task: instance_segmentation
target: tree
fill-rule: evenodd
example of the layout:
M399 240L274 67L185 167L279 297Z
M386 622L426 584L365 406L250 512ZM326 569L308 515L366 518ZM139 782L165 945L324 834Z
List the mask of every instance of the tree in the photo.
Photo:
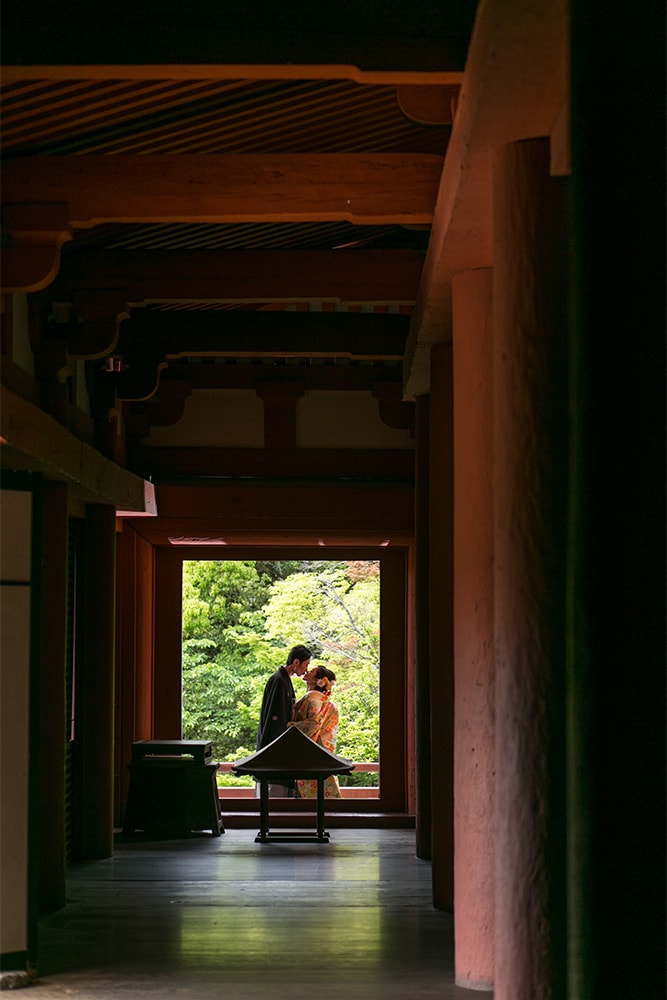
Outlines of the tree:
M322 662L336 673L335 700L339 708L340 718L337 751L340 755L359 760L377 760L379 739L379 564L365 564L375 568L375 572L361 573L356 562L351 575L345 562L310 563L302 570L274 583L266 609L266 636L288 647L302 641L314 651L314 662Z
M322 662L335 671L338 680L333 694L341 715L337 753L354 760L377 760L379 723L379 564L370 562L246 561L185 561L183 577L183 731L186 739L211 739L216 759L232 761L253 752L264 687L269 675L283 662L289 647L304 642L314 651L313 663ZM352 777L356 783L374 780L361 775ZM297 681L297 696L304 692Z
M186 739L204 738L212 741L215 755L220 759L239 756L238 749L254 748L257 719L252 717L252 704L258 699L259 675L263 665L259 642L254 641L258 631L263 632L262 606L268 597L270 584L266 577L260 578L252 561L189 561L184 563L183 584L183 732Z

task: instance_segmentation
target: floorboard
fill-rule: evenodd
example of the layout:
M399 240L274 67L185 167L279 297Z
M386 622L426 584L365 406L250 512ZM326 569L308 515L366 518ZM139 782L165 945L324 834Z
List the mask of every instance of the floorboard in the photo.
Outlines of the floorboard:
M28 991L37 1000L68 997L78 1000L140 1000L177 997L187 1000L257 1000L460 1000L492 996L454 986L452 917L431 907L431 864L415 858L414 831L401 829L334 830L329 843L254 843L255 830L229 829L221 837L195 836L181 840L148 841L139 837L118 839L113 858L74 866L68 874L68 906L40 922L38 977Z

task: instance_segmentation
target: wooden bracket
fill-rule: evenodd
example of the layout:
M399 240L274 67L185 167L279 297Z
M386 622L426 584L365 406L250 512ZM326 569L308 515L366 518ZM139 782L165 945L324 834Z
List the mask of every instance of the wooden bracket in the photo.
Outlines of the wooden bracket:
M89 359L95 359L105 357L113 352L117 344L119 335L119 322L130 317L127 302L127 291L123 288L94 288L92 289L76 289L72 294L73 309L82 322L70 328L67 339L68 351L72 356Z
M117 397L118 401L144 401L152 398L159 389L161 372L168 367L168 362L162 357L156 356L152 358L144 356L140 362L128 361L124 359L125 367L119 372L112 375L115 381Z
M400 385L389 383L379 383L372 388L373 396L378 400L381 420L388 426L395 429L409 430L414 437L414 404L403 402Z
M27 202L3 205L2 214L3 245L0 251L0 278L3 292L10 293L39 291L53 282L60 266L60 253L62 245L74 236L69 221L69 206L63 202L45 203Z
M403 114L411 120L421 124L436 125L451 125L453 121L454 111L460 88L456 85L431 85L405 84L396 87L396 96L397 102Z

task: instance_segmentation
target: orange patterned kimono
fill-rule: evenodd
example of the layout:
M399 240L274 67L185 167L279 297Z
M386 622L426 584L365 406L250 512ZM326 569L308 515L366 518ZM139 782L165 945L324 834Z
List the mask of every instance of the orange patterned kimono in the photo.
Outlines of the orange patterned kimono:
M296 702L292 724L329 752L335 753L337 732L339 719L338 709L325 695L318 691L310 691ZM317 780L300 780L296 782L300 798L317 798ZM341 794L337 776L331 775L324 780L324 798L340 798Z

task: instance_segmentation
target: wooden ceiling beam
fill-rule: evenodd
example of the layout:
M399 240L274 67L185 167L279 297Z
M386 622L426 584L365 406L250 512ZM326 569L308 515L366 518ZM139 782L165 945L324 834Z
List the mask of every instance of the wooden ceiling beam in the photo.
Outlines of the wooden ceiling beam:
M55 300L70 301L73 293L79 290L124 287L129 304L137 305L149 302L189 301L220 302L274 302L323 301L357 304L409 305L415 302L424 255L414 250L339 249L331 250L106 251L72 253L63 257L53 291Z
M429 224L432 219L444 157L431 154L393 154L195 155L152 156L133 155L18 158L2 164L2 205L48 202L67 203L70 224L75 228L90 228L101 223L210 223L347 221L363 224Z
M213 357L246 357L260 355L275 357L338 357L401 360L409 326L409 318L398 315L382 315L354 313L224 312L169 312L148 311L133 314L130 319L121 322L116 354L135 357L160 355L165 358L196 356Z
M414 451L410 449L330 449L274 448L269 449L169 447L165 448L137 445L132 448L132 463L146 476L157 482L184 478L196 481L220 476L245 478L249 477L290 479L303 476L303 470L307 468L309 477L330 481L340 478L390 479L411 482L414 476Z
M263 529L270 532L297 530L325 533L329 530L353 529L379 531L393 530L409 532L413 526L414 498L410 483L376 483L370 489L362 482L338 480L339 491L330 491L327 483L326 456L335 460L331 449L318 449L324 460L319 464L326 482L320 483L304 478L304 470L310 469L309 449L297 449L290 454L285 452L277 464L278 470L286 470L290 461L290 482L266 484L261 497L251 483L226 484L223 490L212 489L212 481L191 485L186 489L179 485L159 485L156 490L161 523L168 535L200 533L205 536L218 532L225 538L236 530ZM378 449L356 449L350 452L350 460L358 459L361 478L365 475L364 460L368 463L388 461L390 452ZM304 482L308 483L308 504L304 502L294 490L303 490ZM146 519L142 524L142 530L160 526ZM222 462L217 469L217 476L224 475L225 466ZM394 536L384 534L385 540Z
M29 65L5 65L0 68L0 82L5 85L27 81L40 80L55 82L77 80L86 80L98 82L116 80L140 81L161 80L177 81L190 80L222 81L231 79L248 80L349 80L362 84L377 86L389 85L434 88L440 92L443 87L459 87L463 78L463 70L406 69L365 70L350 64L277 63L177 64L96 64L84 63L76 65L34 63Z
M409 318L397 315L265 312L179 312L141 312L120 324L118 340L114 348L114 356L122 359L122 370L98 372L98 388L112 388L118 399L126 401L143 401L151 399L159 389L161 375L168 365L168 360L184 357L204 357L335 358L355 360L401 360L409 327ZM256 377L261 382L261 368L257 368ZM276 381L268 375L266 381Z
M171 363L161 374L159 395L171 384L186 385L189 391L196 389L254 389L258 379L277 382L298 379L306 390L381 391L382 385L395 385L400 388L402 383L402 372L400 364L364 364L334 363L330 360L320 359L302 364L280 364L270 363L259 365L247 358L234 363L188 363L181 361Z
M173 71L187 67L197 74L238 71L240 76L255 77L267 68L273 77L279 69L294 74L296 67L306 68L311 79L323 68L361 73L448 74L462 70L478 0L459 0L455 3L434 4L431 0L416 0L388 5L385 0L338 0L334 3L291 0L288 11L274 0L247 0L243 3L213 3L209 0L161 0L157 22L155 4L149 0L115 0L108 12L86 3L63 4L54 0L32 0L31 4L12 3L3 12L3 69L16 66L44 69L57 66L71 74L79 67L102 67L117 74L116 78L127 76L128 67L142 67L148 52L159 75L164 79Z

